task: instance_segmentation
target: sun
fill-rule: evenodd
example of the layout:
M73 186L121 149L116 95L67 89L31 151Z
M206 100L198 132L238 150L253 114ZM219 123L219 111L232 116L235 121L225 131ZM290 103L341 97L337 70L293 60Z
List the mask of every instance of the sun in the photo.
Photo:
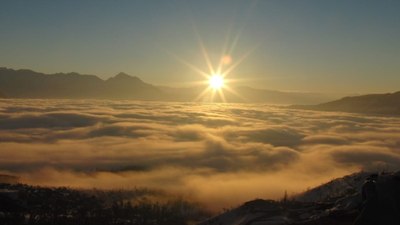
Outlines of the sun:
M222 75L218 74L213 74L209 79L209 85L212 89L217 90L221 90L219 89L223 88L224 84L224 77L223 79Z
M227 102L233 95L241 99L245 100L245 98L235 91L235 90L231 85L241 81L237 79L233 79L229 77L232 73L256 48L255 47L247 51L241 56L234 56L232 55L237 43L236 42L239 38L239 34L233 37L227 37L227 43L223 44L222 54L218 57L210 57L207 49L201 37L195 28L195 35L197 35L200 52L204 58L206 68L204 69L193 64L178 56L171 52L169 52L174 58L188 67L194 72L204 77L205 80L193 81L193 86L203 86L206 88L198 94L193 101L218 102ZM236 40L231 43L229 42L232 40Z

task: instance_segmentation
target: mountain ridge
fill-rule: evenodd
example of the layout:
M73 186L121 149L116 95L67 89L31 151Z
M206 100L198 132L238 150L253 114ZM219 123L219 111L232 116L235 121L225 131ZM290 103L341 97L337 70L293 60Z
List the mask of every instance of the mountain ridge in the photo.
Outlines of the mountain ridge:
M337 111L355 113L381 114L384 115L400 115L400 91L397 92L380 94L372 94L356 96L352 96L344 97L340 99L333 101L328 102L315 105L295 105L291 106L291 108L311 110L328 111Z
M224 89L224 99L216 94L214 99L207 99L209 96L202 98L198 98L207 87L206 85L193 87L181 88L152 85L143 81L138 77L121 72L107 79L102 79L95 75L80 74L75 72L65 73L46 74L26 69L15 70L4 67L0 67L0 89L7 97L14 98L51 98L60 99L64 98L75 99L116 99L139 100L170 101L181 101L188 102L193 101L222 102L255 103L278 104L313 104L335 99L334 97L318 93L289 92L250 88L252 87L235 87L236 94Z
M90 98L99 98L122 99L129 98L137 100L150 100L155 99L152 94L161 92L153 86L144 82L138 78L125 74L126 75L119 74L107 80L103 80L94 75L83 75L75 72L67 73L44 74L29 70L15 70L2 67L0 70L0 89L4 91L6 95L12 98Z

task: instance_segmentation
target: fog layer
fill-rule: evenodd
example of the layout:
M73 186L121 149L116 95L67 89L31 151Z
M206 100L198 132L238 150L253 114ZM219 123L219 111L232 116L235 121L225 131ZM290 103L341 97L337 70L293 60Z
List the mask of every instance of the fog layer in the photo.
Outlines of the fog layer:
M33 184L91 188L122 188L145 187L160 189L205 203L214 209L232 206L254 198L281 198L286 190L290 194L302 191L336 177L360 170L391 170L400 168L400 119L395 117L376 117L357 114L305 111L264 105L136 102L132 101L0 100L0 172L18 175L22 181Z

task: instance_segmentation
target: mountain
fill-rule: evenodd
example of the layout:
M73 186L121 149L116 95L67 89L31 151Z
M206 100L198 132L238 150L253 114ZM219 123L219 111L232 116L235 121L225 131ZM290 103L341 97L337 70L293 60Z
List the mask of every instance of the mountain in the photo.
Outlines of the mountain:
M252 100L250 102L267 102L271 104L315 104L334 99L335 96L325 94L317 93L295 92L288 92L272 90L258 89L253 88L249 87L238 87L234 90L240 94L242 101ZM237 97L236 96L228 93L227 99Z
M361 96L345 97L338 100L320 104L316 105L298 105L292 106L292 108L305 109L327 111L338 111L360 113L378 114L393 115L400 115L400 92L395 92L395 93L363 95Z
M159 96L163 96L161 91L155 87L142 81L138 78L121 73L105 81L93 75L83 75L76 73L58 73L49 75L28 70L15 70L4 68L0 68L0 89L7 93L8 97L15 98L73 98L71 99L82 98L111 99L126 99L149 100L159 99Z
M245 203L238 207L225 212L201 223L198 225L305 225L317 225L321 224L334 225L348 225L353 223L360 214L360 210L364 204L368 204L371 208L380 208L383 210L369 211L368 218L374 217L379 219L380 224L392 225L399 224L400 218L400 208L396 207L400 204L400 171L396 172L382 173L377 176L374 186L378 200L372 204L376 204L371 206L371 203L363 203L361 191L366 178L371 176L373 173L363 172L356 173L344 177L335 179L327 183L309 190L289 199L283 199L279 201L257 199Z
M227 102L244 103L255 103L278 104L314 104L335 99L338 95L331 95L316 93L290 92L279 91L271 90L259 89L243 86L239 86L235 87L231 87L223 91L224 98L223 100L217 93L214 96L214 102L224 102L224 99ZM198 98L205 89L207 89L207 86L200 86L188 88L174 88L162 86L158 87L163 91L169 94L170 98L176 101L190 101L197 100L202 101ZM207 101L211 95L204 95L204 99Z
M198 97L207 89L207 85L183 88L177 88L161 86L155 86L144 82L139 78L122 72L104 81L95 75L83 75L76 73L66 73L46 74L40 73L30 70L16 70L5 68L0 68L0 90L4 91L11 98L58 98L81 99L85 98L94 99L121 99L144 100L169 101L210 101L210 91L205 94L203 99ZM231 87L233 93L227 89L223 90L224 96L224 100L216 94L212 101L217 102L245 102L275 104L315 104L334 99L336 97L315 93L287 92L270 90L256 89L248 87Z
M130 99L134 96L139 99L144 100L163 100L166 94L156 87L152 85L146 83L141 80L137 77L134 77L127 74L121 72L115 76L109 79L104 82L105 86L105 91L106 95L104 97L114 96L111 98L117 98Z
M2 92L0 90L0 98L5 98L7 96Z

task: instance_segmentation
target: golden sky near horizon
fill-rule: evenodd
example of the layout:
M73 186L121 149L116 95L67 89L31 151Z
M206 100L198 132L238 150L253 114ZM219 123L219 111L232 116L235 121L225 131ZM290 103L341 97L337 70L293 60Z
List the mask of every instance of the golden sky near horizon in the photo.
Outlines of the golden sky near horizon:
M0 10L0 28L4 31L0 37L1 46L0 57L3 66L18 69L26 68L46 73L69 72L73 71L108 78L122 71L140 78L147 82L160 85L189 86L194 82L204 81L202 76L176 58L181 59L209 73L208 64L241 64L229 73L229 79L240 81L236 85L250 86L258 88L311 92L365 93L380 92L398 91L400 64L400 18L399 13L400 5L399 1L348 1L342 0L333 2L312 0L300 1L246 1L242 0L194 1L146 1L98 1L94 3L83 1L29 1L5 1ZM209 62L204 57L204 51L209 55Z

